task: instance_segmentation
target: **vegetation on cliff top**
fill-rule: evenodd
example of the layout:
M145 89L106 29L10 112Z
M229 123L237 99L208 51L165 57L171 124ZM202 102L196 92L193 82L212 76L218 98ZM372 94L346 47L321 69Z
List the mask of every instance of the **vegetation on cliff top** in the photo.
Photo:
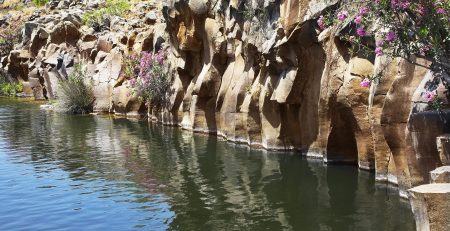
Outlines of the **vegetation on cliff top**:
M415 1L405 0L369 0L357 1L343 0L336 11L331 11L319 17L317 23L321 31L333 25L338 34L344 32L342 37L351 44L350 54L362 54L368 56L378 56L385 55L389 57L402 57L417 65L416 58L422 58L433 62L427 68L431 69L435 75L437 80L441 82L448 88L449 84L444 77L450 74L450 26L449 19L450 5L447 0L419 0ZM436 98L437 92L430 86L423 98L435 109L440 109L441 105L440 100ZM368 88L373 80L379 80L384 74L380 73L376 76L369 76L361 82L361 86Z
M126 0L107 0L105 6L89 12L83 15L82 19L84 24L94 28L99 32L105 25L109 25L110 18L114 16L123 16L130 8L130 3Z
M34 4L35 5L39 7L43 6L49 1L47 0L32 0L32 1Z

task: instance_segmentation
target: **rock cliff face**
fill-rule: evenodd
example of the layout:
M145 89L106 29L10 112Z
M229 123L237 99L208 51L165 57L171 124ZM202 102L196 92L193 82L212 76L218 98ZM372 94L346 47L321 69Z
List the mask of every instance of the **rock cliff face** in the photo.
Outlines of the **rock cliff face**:
M231 141L244 143L269 149L296 150L310 156L323 158L325 162L347 162L356 163L363 169L376 171L377 180L398 183L402 191L428 181L428 172L442 165L435 143L435 137L447 131L446 115L429 112L420 112L421 104L420 94L430 74L426 68L414 65L400 59L391 60L385 57L352 56L346 51L349 45L329 30L317 31L316 18L325 10L333 7L338 1L218 1L174 1L164 10L173 64L174 95L168 108L150 111L154 118L166 124L179 125L188 130L217 134ZM384 72L383 79L369 89L359 86L363 76L373 75ZM262 9L249 19L246 15L251 13L252 9ZM417 60L425 66L430 65L425 61Z
M163 5L158 1L140 1L126 18L112 18L109 29L99 32L82 24L80 15L102 4L82 1L69 4L54 0L49 3L45 11L25 23L22 42L9 56L2 59L0 66L14 78L24 83L25 91L37 99L51 99L57 97L57 81L66 78L75 63L85 63L92 78L96 99L94 110L132 116L146 113L145 106L129 93L125 79L120 75L123 55L142 51L167 50L171 80L170 102L163 108L149 108L149 118L168 125L175 125L192 131L216 134L232 141L273 150L294 150L315 158L323 158L326 163L345 162L357 164L362 169L375 171L377 180L398 183L402 193L414 186L429 182L429 172L443 164L436 146L436 136L449 132L448 113L422 112L424 107L420 96L426 83L430 81L431 74L424 66L431 65L423 60L417 60L422 66L414 65L404 60L349 54L349 44L330 30L318 31L316 20L325 10L333 8L340 1L310 0L170 0ZM384 72L383 78L368 88L361 87L360 82L365 76L378 74Z

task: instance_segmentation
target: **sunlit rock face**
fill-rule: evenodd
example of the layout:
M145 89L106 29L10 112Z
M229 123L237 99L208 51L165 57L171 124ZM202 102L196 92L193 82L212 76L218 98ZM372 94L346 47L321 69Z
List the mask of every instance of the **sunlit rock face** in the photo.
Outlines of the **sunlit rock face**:
M430 172L431 183L450 183L450 166L444 166L437 168Z
M409 190L409 195L412 207L416 222L416 227L418 231L433 231L450 230L450 218L449 214L450 208L450 183L436 183L434 184L427 184L416 187Z
M58 98L58 81L67 78L75 64L83 63L93 85L95 98L94 111L129 116L149 115L151 120L193 131L215 134L232 141L268 149L297 151L310 157L321 158L328 163L352 163L366 170L375 171L377 180L398 184L403 197L409 188L429 182L429 171L448 163L448 138L440 138L436 148L436 137L449 133L449 112L424 112L426 105L421 96L432 75L426 67L431 64L423 60L415 60L422 65L414 65L399 58L365 56L361 54L351 55L348 50L350 44L328 29L320 31L315 20L326 10L333 7L339 1L311 0L226 0L222 1L202 0L171 0L163 3L159 1L142 1L132 9L126 18L113 18L108 29L99 32L83 24L81 18L83 11L101 6L103 1L80 1L67 4L63 1L51 1L47 14L42 14L25 23L22 40L8 56L1 59L0 65L12 78L24 83L26 93L40 100ZM167 72L172 82L168 97L168 102L164 107L147 109L141 101L133 95L126 79L122 73L124 55L165 49L167 54ZM367 88L360 85L362 79L383 72L383 78ZM437 86L440 92L443 86Z

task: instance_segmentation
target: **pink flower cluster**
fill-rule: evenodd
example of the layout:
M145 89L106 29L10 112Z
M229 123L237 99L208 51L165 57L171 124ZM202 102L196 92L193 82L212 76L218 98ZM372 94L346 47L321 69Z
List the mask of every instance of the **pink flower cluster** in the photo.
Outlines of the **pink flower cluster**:
M431 49L430 45L426 44L421 44L421 45L419 49L420 55L424 56L427 55L427 54Z
M386 33L384 41L383 40L379 41L376 42L376 47L374 51L377 56L379 56L383 55L383 47L385 43L385 41L388 42L394 42L397 38L397 34L393 31L388 31L390 32Z
M321 15L317 21L318 25L320 29L320 30L324 30L326 27L324 17Z
M446 10L442 8L438 8L436 11L437 14L446 14Z
M342 11L340 11L337 16L337 18L339 21L343 21L347 18L349 14L348 15L348 11L344 10Z
M153 55L151 52L143 52L140 54L132 54L126 57L124 62L128 64L128 68L133 70L126 72L128 79L128 84L132 89L134 94L141 97L145 98L146 92L151 85L153 80L155 77L154 69L159 67L163 65L165 56L164 52L161 50Z
M361 81L360 85L361 87L365 87L366 88L370 87L371 83L370 79L366 78L365 78Z
M422 97L427 101L425 102L428 102L429 103L433 101L437 94L436 91L427 91L427 93L426 91Z
M379 38L373 51L377 56L386 55L390 55L398 50L407 50L406 54L419 54L433 59L439 49L435 48L435 43L431 46L434 37L441 41L446 38L445 23L450 21L448 0L379 0L362 1L368 5L362 6L350 0L347 0L340 10L336 12L335 20L341 24L347 23L349 19L354 16L351 26L355 26L356 39L349 38L350 43L359 43L363 37L372 35L371 26L375 23L380 24L382 28L389 28L380 40ZM330 23L325 16L320 16L317 21L318 27L323 31ZM414 22L413 28L402 28L407 20ZM397 14L401 16L401 20L395 17ZM384 14L387 17L379 17ZM366 44L357 44L364 46ZM444 24L443 30L441 25Z
M378 56L382 56L384 53L383 54L383 50L382 46L377 46L374 51L377 57Z
M364 6L359 9L358 13L353 21L354 21L354 23L358 25L357 31L356 31L359 36L362 37L368 36L368 34L363 25L361 25L363 21L365 15L366 16L369 12L369 7L365 6Z
M389 31L385 36L385 40L388 42L393 42L395 39L396 41L397 35L394 31Z
M404 10L408 8L411 4L411 1L409 0L391 0L391 6L393 9L397 9Z

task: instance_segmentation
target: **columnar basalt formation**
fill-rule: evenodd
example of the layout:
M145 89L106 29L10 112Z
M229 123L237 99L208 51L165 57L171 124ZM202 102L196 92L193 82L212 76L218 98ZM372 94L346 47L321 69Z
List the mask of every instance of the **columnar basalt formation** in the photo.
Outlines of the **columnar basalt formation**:
M188 130L217 134L231 141L244 143L269 149L296 150L310 156L323 158L327 162L346 162L357 163L361 169L375 170L377 180L398 183L404 197L407 189L428 181L428 172L441 165L434 138L448 130L447 114L429 113L418 113L423 110L420 94L424 91L423 86L429 73L425 67L429 65L426 61L416 60L422 66L417 66L399 58L352 56L347 52L349 44L330 30L318 31L314 20L325 8L333 7L335 3L298 1L272 2L255 1L248 3L240 1L222 2L220 6L204 3L208 9L200 13L189 7L197 1L175 1L166 8L167 31L170 36L170 46L175 52L178 66L173 77L176 83L176 96L167 109L151 111L155 118L161 118L163 122L179 125ZM264 9L267 15L254 17L252 22L244 20L240 14L245 8ZM363 77L383 72L384 77L369 89L359 86ZM191 29L185 29L186 25L191 25ZM198 51L199 44L204 48ZM261 22L259 18L267 19Z
M13 79L23 82L27 92L39 100L56 98L58 94L57 82L66 78L75 64L81 63L86 66L93 85L96 99L94 111L131 116L146 114L146 108L130 91L126 79L121 73L124 55L136 52L164 49L167 54L168 71L172 84L168 97L170 101L162 108L150 107L148 114L152 120L198 132L216 134L232 141L273 150L294 150L311 157L322 158L328 163L354 163L362 169L375 171L377 180L398 184L404 197L407 189L430 181L428 172L446 163L436 146L436 137L449 132L448 113L423 112L426 104L420 97L424 90L423 86L429 82L431 74L426 67L431 64L424 60L415 60L422 65L414 65L400 58L374 57L348 53L349 44L341 35L346 31L318 30L316 20L323 12L336 6L340 1L308 0L279 1L275 0L223 0L171 0L162 5L160 1L140 1L126 18L113 17L107 30L99 31L82 24L80 14L101 7L102 1L80 1L69 5L53 0L41 14L25 23L22 41L8 56L3 58L0 67L8 72ZM360 86L361 79L379 74L384 77L367 88ZM440 150L447 150L444 139L440 139Z

